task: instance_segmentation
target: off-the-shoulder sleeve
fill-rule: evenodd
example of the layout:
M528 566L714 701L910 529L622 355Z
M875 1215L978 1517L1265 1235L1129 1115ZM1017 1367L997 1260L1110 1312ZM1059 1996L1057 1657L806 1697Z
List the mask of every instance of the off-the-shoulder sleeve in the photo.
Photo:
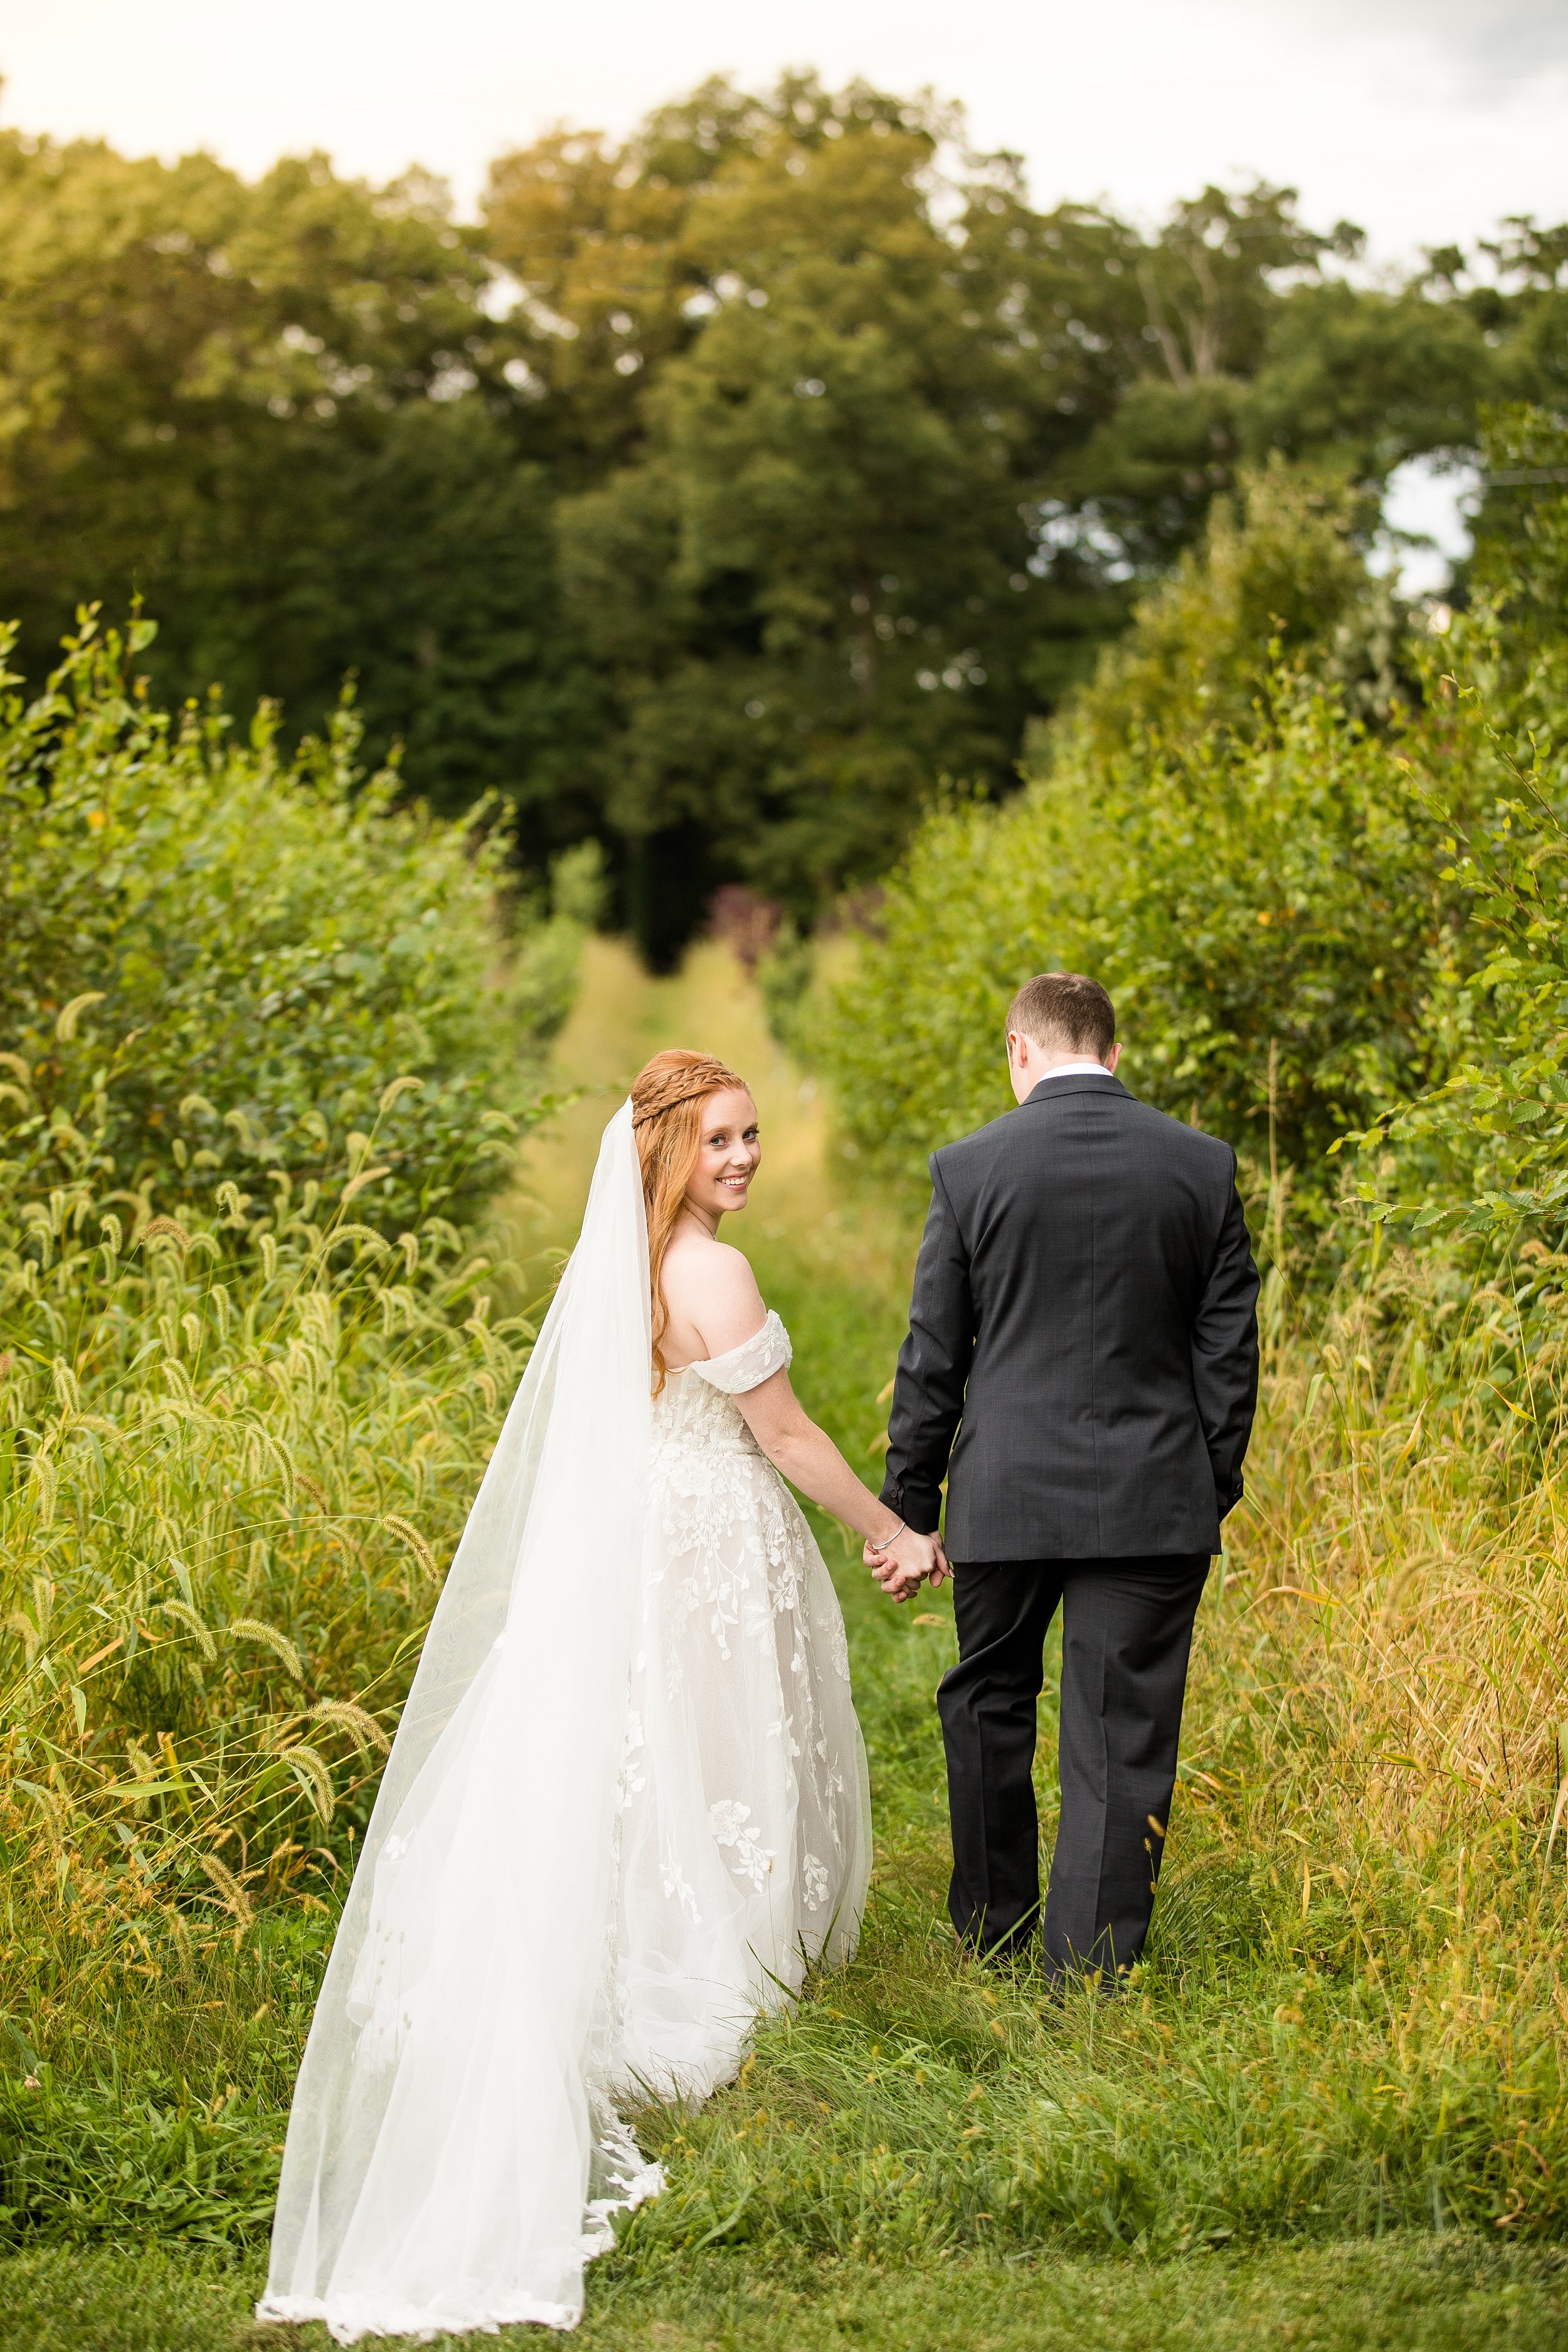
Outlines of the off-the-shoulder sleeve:
M720 1391L731 1395L747 1392L792 1362L793 1349L787 1331L776 1311L769 1310L763 1326L747 1340L719 1357L691 1364L687 1368Z

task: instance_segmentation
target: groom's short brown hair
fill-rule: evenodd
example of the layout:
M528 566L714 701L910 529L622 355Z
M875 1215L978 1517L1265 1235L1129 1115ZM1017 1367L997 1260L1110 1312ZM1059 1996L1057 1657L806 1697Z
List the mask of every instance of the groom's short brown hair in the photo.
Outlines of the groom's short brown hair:
M1031 1042L1043 1046L1058 1046L1103 1061L1116 1040L1115 1011L1107 991L1095 980L1074 972L1051 972L1031 978L1017 991L1007 1012L1006 1031L1026 1035Z

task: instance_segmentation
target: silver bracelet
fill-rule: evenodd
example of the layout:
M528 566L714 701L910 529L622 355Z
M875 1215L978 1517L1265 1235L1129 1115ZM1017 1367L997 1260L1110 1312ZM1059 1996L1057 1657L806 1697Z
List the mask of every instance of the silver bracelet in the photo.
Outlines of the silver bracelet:
M868 1537L867 1540L872 1549L885 1553L907 1528L907 1522L901 1519L897 1527L889 1538L880 1540Z

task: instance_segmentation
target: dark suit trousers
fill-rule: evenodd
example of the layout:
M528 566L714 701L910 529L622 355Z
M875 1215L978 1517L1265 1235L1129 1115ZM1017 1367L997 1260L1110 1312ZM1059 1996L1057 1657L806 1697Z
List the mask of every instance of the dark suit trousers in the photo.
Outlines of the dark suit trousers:
M1031 1775L1045 1635L1059 1603L1063 1611L1059 1764L1061 1812L1043 1921L1044 1957L1048 1971L1126 1968L1139 1957L1147 1933L1173 1786L1193 1624L1209 1565L1206 1555L959 1565L953 1578L960 1661L943 1678L937 1696L946 1752L954 1862L949 1909L959 1936L985 1955L1026 1945L1039 1924L1037 1819Z

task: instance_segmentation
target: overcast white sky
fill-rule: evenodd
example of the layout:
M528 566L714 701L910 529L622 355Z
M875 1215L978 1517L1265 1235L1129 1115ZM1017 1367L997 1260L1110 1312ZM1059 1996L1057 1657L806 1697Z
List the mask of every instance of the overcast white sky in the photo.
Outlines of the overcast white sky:
M794 0L784 8L689 0L0 0L0 121L57 135L101 134L130 153L209 148L250 174L282 152L321 147L349 171L384 179L416 160L449 177L464 207L472 205L489 157L558 120L621 131L649 107L721 69L763 83L786 64L814 63L833 84L858 73L898 90L930 85L967 103L975 141L1024 152L1037 202L1101 195L1144 218L1205 182L1259 173L1300 186L1310 220L1358 219L1390 262L1426 244L1473 240L1507 211L1568 216L1568 0Z
M650 107L722 70L757 87L788 66L815 65L832 86L858 74L900 92L929 86L966 104L974 143L1022 152L1037 203L1100 197L1146 223L1202 184L1262 175L1300 188L1305 216L1317 226L1350 217L1369 230L1373 260L1394 267L1426 245L1474 242L1510 212L1568 218L1568 0L794 0L784 8L692 0L0 0L0 122L58 137L102 135L131 154L208 149L250 175L282 153L324 149L344 171L386 180L415 161L444 175L471 211L490 157L558 121L624 132ZM1462 483L1415 463L1395 482L1388 519L1456 553L1463 547ZM1437 552L1402 564L1410 587L1440 585L1446 567Z

